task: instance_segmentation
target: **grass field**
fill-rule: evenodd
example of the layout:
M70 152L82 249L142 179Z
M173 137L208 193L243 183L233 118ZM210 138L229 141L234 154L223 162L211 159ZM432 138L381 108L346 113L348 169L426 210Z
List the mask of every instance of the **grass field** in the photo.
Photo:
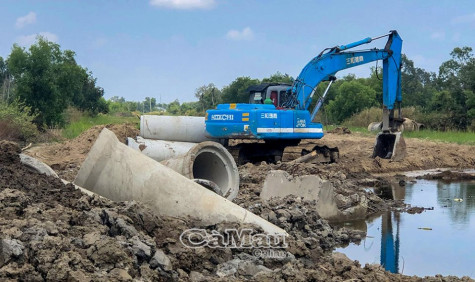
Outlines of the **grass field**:
M96 125L116 124L127 123L132 123L136 124L138 129L139 123L139 119L136 117L127 117L107 115L101 115L101 114L94 117L84 116L78 120L69 124L62 130L61 135L66 138L71 139L76 137L86 130Z
M66 138L71 139L76 137L86 130L96 125L98 125L128 123L135 123L139 128L139 120L136 116L128 117L109 115L99 115L95 117L83 116L78 120L69 124L61 131L61 135ZM447 132L428 130L421 130L423 131L405 132L402 134L406 138L415 138L428 140L470 145L475 145L475 132L451 131L445 131ZM349 126L348 128L353 132L357 132L365 136L375 136L378 132L370 132L364 127L357 127ZM323 130L330 130L336 127L334 126L325 126Z
M475 132L453 131L445 131L424 130L419 131L415 131L411 132L405 131L403 134L404 138L415 138L428 140L435 141L453 143L469 145L475 145ZM350 132L357 132L365 136L376 136L377 132L368 132L367 128L361 127L355 127L349 126ZM336 127L334 126L325 126L324 130L330 130Z
M403 134L405 138L414 138L445 142L461 144L470 145L475 145L475 132L451 131L447 131L443 132L441 131L425 130L421 130L423 131L405 132Z

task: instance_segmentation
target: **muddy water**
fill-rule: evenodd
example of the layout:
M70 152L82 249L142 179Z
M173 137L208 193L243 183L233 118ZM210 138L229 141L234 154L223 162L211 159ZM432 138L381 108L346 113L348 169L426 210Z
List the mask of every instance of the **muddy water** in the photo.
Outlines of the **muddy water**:
M361 222L346 223L345 225L360 229L367 229L367 238L358 245L352 244L345 248L336 249L340 252L345 253L349 258L360 261L362 265L366 263L380 263L390 272L422 276L438 274L475 277L475 182L444 183L436 181L418 180L417 183L409 184L404 187L396 186L385 191L374 191L396 199L404 199L406 203L417 206L434 209L417 214L387 212L367 220L365 224ZM462 199L462 201L457 201L453 199Z

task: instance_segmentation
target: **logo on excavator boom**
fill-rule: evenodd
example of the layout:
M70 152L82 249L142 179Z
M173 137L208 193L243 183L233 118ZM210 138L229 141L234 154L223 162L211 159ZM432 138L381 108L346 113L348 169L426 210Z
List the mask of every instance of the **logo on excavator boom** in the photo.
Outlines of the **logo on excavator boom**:
M346 63L347 65L357 63L363 62L364 61L364 57L362 56L355 56L357 57L352 57L346 58Z
M221 120L225 121L230 120L234 120L234 115L230 114L216 114L211 116L211 120Z

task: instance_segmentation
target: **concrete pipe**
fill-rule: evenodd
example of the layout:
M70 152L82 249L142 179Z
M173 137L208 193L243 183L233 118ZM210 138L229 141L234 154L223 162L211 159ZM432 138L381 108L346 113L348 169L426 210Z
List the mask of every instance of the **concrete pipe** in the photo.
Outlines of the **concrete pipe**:
M115 134L104 128L84 161L74 183L98 194L115 201L126 201L135 200L143 203L162 215L178 217L192 217L200 220L205 224L216 224L222 222L231 222L255 224L270 234L288 235L284 230L209 190L190 180L171 169L138 152L119 142Z
M59 177L53 169L46 164L37 159L30 156L24 154L20 154L21 163L26 166L30 169L40 174L44 174L48 176L52 176L58 178L60 178ZM74 185L76 189L78 189L82 192L90 196L94 196L94 193L88 190L73 184ZM64 184L68 184L72 183L61 178L61 180ZM98 195L96 196L100 197L102 196Z
M235 162L232 156L221 144L210 141L199 143L178 142L146 139L137 136L137 141L131 138L127 138L127 145L132 148L140 151L147 156L163 164L190 179L198 179L197 183L207 183L206 187L210 188L219 187L219 192L218 194L232 201L237 196L239 189L239 173Z
M373 122L371 123L370 123L368 127L368 131L381 131L382 129L382 122Z
M239 189L239 174L237 166L232 156L221 144L211 141L207 141L198 144L192 148L183 156L163 161L161 163L169 167L190 179L202 179L210 181L218 186L221 192L221 195L231 201L237 196Z
M46 174L46 175L55 177L59 178L59 177L53 169L44 163L30 156L24 154L20 154L20 159L22 164L35 171L41 174Z
M199 143L200 142L213 140L205 136L205 117L179 116L166 116L146 115L142 115L140 125L140 134L143 138L160 140L175 141Z
M137 136L136 140L132 138L128 137L126 143L130 147L136 150L140 151L147 156L157 161L161 161L166 160L180 156L184 155L192 149L198 143L172 141L156 140L142 138L141 136Z

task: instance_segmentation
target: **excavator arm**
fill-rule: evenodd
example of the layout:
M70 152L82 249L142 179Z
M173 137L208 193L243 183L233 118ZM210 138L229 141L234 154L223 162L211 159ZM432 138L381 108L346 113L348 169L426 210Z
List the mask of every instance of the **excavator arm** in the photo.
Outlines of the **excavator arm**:
M383 37L368 38L346 45L330 48L327 53L321 53L310 61L303 69L295 81L291 89L292 95L295 99L291 100L287 106L301 110L307 110L309 107L316 88L322 81L328 81L332 79L338 71L358 66L379 60L383 60L383 105L389 109L393 109L396 101L401 102L400 72L402 40L399 36L396 31L392 31L384 36L388 36L388 41L384 49L375 49L363 51L345 52L343 51L360 45L370 43L372 40Z
M318 100L311 116L312 121L323 103L326 94L331 84L335 79L335 74L339 71L379 60L383 60L383 109L382 134L378 135L373 156L374 157L378 156L384 158L394 158L397 145L400 144L399 148L398 159L404 157L406 151L400 146L405 146L400 133L391 133L396 131L400 122L402 122L402 117L400 109L400 105L402 101L401 88L401 58L402 40L396 31L394 30L387 34L373 38L368 38L349 44L327 48L314 58L304 67L291 88L291 94L288 99L284 102L284 106L288 108L294 108L300 110L308 110L317 87L322 81L330 81L329 85L322 96ZM375 49L359 51L345 51L387 36L388 40L384 49ZM394 109L399 105L398 119L394 118Z

